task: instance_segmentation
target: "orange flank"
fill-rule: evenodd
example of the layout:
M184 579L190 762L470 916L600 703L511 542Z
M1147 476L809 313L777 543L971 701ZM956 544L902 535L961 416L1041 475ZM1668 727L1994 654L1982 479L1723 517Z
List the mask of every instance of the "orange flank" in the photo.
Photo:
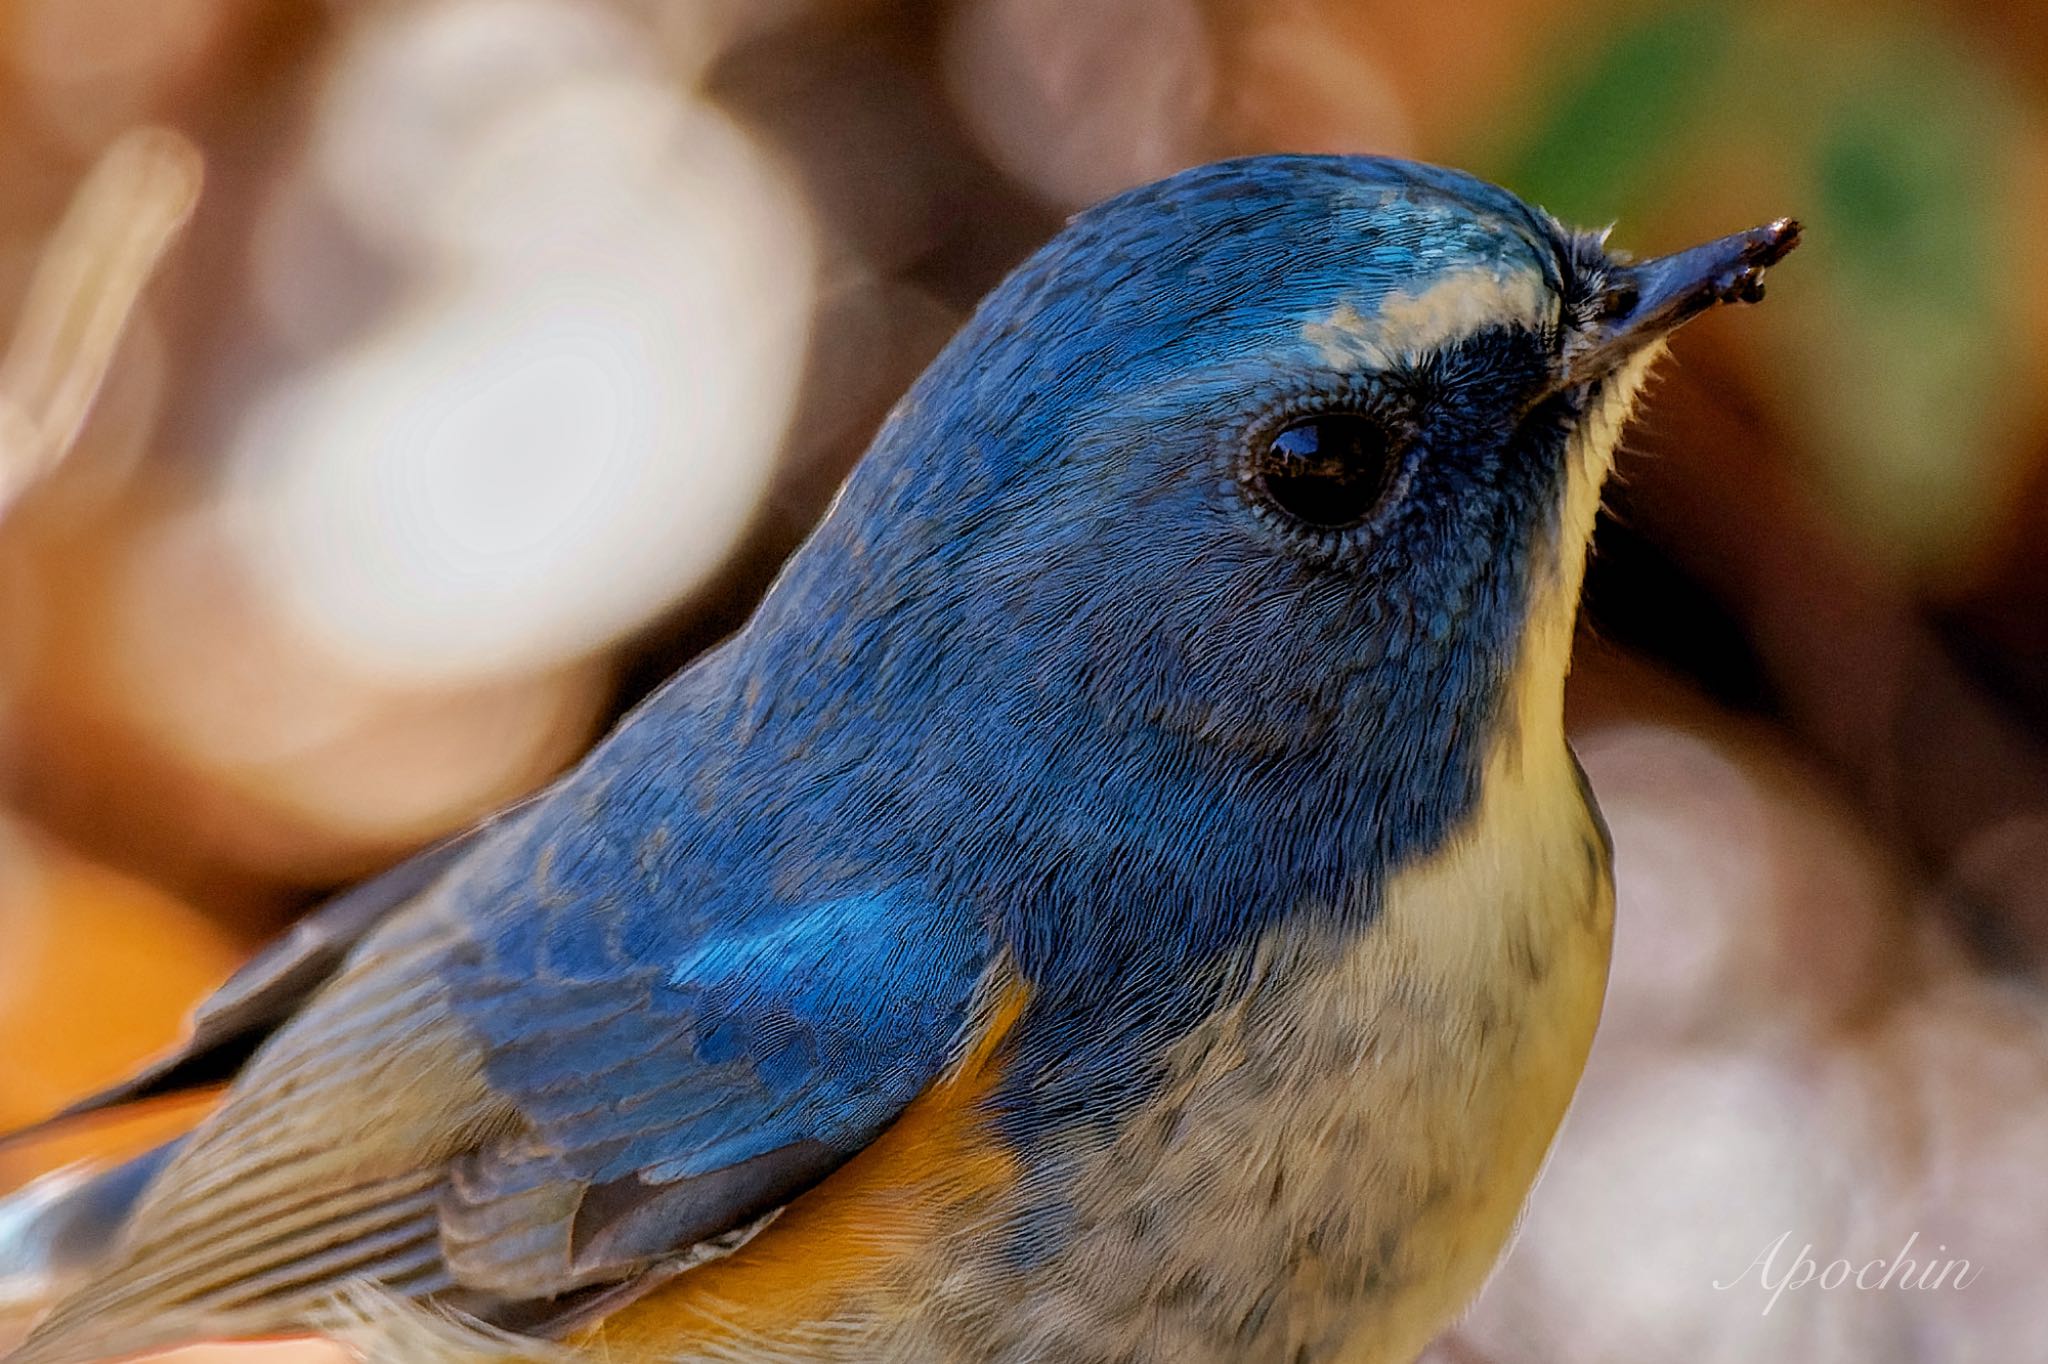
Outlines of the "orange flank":
M1010 1186L1014 1162L986 1133L980 1105L1001 1076L995 1053L1027 1001L1028 987L1011 983L998 997L984 1032L954 1069L919 1096L872 1144L787 1208L751 1242L726 1258L703 1265L624 1308L592 1329L583 1344L613 1349L626 1358L718 1351L722 1348L766 1345L829 1333L834 1323L888 1310L900 1266Z

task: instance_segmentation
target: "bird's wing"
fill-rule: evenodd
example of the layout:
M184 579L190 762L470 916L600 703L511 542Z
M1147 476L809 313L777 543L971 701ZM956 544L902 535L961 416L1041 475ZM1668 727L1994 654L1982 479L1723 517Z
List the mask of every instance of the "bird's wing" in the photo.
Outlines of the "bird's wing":
M224 1104L188 1138L145 1192L104 1269L55 1309L9 1364L55 1364L144 1350L204 1335L245 1335L321 1327L339 1299L364 1282L520 1330L547 1331L785 1203L865 1145L967 1044L987 948L974 918L900 894L859 895L767 911L714 915L686 935L660 931L681 912L645 905L638 915L558 896L492 916L504 931L480 934L461 903L474 859L372 934L338 976L256 1053Z
M569 952L537 931L450 970L453 1009L482 1047L489 1089L517 1107L522 1128L457 1160L443 1206L442 1243L451 1271L466 1287L513 1299L543 1298L632 1271L776 1207L863 1148L960 1052L987 956L986 933L972 917L883 891L835 898L694 935L687 943L651 952L611 935L592 955Z
M132 1075L28 1127L0 1136L1 1143L39 1134L50 1127L132 1103L218 1084L233 1077L258 1046L340 970L350 951L379 924L433 885L478 838L512 816L510 812L489 823L433 846L322 904L239 968L194 1014L187 1037L176 1049L152 1061Z

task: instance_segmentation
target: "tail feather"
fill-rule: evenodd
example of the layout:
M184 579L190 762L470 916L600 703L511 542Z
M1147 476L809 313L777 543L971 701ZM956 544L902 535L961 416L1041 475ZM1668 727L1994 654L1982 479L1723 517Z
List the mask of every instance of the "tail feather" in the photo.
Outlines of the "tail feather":
M436 1275L441 1265L434 1233L432 1184L414 1178L384 1186L378 1203L365 1209L357 1199L345 1198L338 1216L317 1205L284 1222L273 1236L256 1229L215 1244L195 1244L187 1255L134 1257L123 1245L110 1265L101 1265L85 1291L61 1299L5 1364L61 1364L127 1355L196 1340L318 1331L330 1323L340 1284L361 1279L409 1281Z
M119 1165L104 1168L76 1165L48 1174L0 1200L0 1330L11 1336L89 1276L106 1258L147 1186L181 1144L173 1141Z
M314 1009L257 1054L252 1086L231 1095L196 1128L134 1203L126 1226L82 1284L58 1300L6 1364L76 1364L201 1340L319 1332L345 1288L360 1281L438 1288L444 1282L436 1210L449 1156L508 1128L517 1116L485 1085L472 1044L445 1008L436 1007L431 967L442 926L422 919L412 939L395 939L373 969L334 980ZM333 1046L331 1028L371 1018L378 1031L356 1046ZM275 1111L270 1096L288 1089L301 1107L296 1116ZM419 1077L409 1086L384 1082L393 1071Z

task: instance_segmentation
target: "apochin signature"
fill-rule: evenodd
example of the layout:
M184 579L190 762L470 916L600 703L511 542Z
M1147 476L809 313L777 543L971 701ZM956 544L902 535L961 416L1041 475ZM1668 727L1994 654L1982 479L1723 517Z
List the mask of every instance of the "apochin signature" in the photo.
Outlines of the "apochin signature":
M1826 1290L1852 1288L1863 1291L1959 1289L1966 1288L1982 1270L1963 1258L1908 1258L1918 1241L1918 1232L1910 1234L1895 1256L1856 1263L1841 1257L1822 1265L1813 1258L1813 1245L1803 1245L1778 1274L1778 1264L1792 1233L1788 1230L1765 1247L1734 1279L1713 1281L1713 1288L1726 1292L1747 1280L1754 1270L1758 1285L1771 1293L1762 1310L1767 1316L1784 1293L1813 1286ZM1937 1256L1946 1256L1947 1245L1936 1245Z

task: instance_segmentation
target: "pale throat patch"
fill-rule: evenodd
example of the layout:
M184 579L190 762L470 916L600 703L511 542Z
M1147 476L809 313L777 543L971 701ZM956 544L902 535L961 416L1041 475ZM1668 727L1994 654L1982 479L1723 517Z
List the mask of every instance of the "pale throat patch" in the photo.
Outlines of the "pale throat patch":
M1542 274L1532 266L1503 262L1445 272L1413 292L1396 291L1383 296L1371 316L1362 315L1351 301L1342 302L1323 320L1304 325L1301 335L1330 367L1383 369L1416 364L1434 353L1482 331L1505 326L1542 331L1557 325L1559 304Z
M1665 349L1661 340L1633 355L1603 382L1600 393L1569 437L1566 455L1566 480L1554 525L1544 534L1549 543L1534 546L1527 621L1511 683L1511 700L1518 722L1504 733L1516 749L1561 738L1564 681L1568 673L1585 567L1606 479L1613 468L1619 439L1650 371Z

